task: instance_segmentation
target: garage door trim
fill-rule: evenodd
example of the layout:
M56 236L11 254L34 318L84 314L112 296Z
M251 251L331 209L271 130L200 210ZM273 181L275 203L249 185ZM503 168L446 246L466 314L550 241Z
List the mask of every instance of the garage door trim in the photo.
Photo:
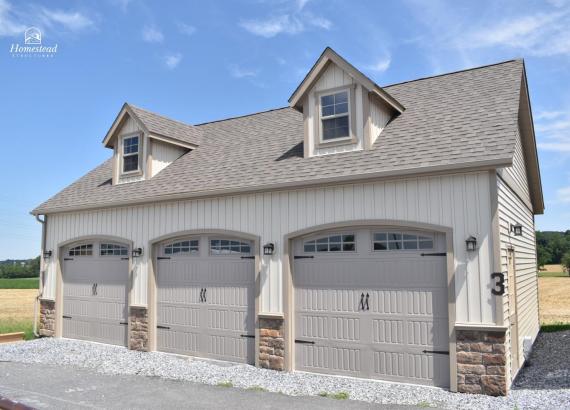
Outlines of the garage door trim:
M63 338L63 273L64 259L66 257L65 249L73 244L81 244L87 242L101 242L106 241L127 246L129 250L128 259L128 273L129 271L127 286L128 291L127 304L127 310L131 305L132 274L131 274L133 263L130 251L133 247L133 241L121 237L106 235L91 235L77 237L64 241L58 244L56 257L58 262L56 265L56 286L55 309L55 316L56 320L55 327L55 337L59 338ZM130 328L130 323L128 323L127 328Z
M157 282L156 278L157 266L157 256L161 255L160 248L164 242L195 236L221 236L229 238L244 239L252 242L252 246L251 253L254 257L255 283L255 301L254 305L255 325L255 365L258 366L259 362L259 330L257 323L259 312L260 280L260 268L261 264L260 255L260 237L249 233L239 231L216 229L197 229L195 230L185 230L167 234L154 238L149 242L148 271L148 309L149 331L149 351L157 351Z
M284 246L283 253L283 276L284 283L283 292L285 327L284 331L286 343L285 348L285 366L287 370L295 370L295 308L293 295L294 291L293 284L293 268L294 264L293 241L303 237L337 229L342 230L353 228L388 229L407 229L436 232L445 234L448 295L449 346L450 384L450 391L457 391L457 375L456 344L454 328L455 320L455 297L454 274L453 232L451 228L437 225L401 220L383 220L373 219L371 220L362 220L346 221L312 226L307 228L290 233L284 236L283 241Z

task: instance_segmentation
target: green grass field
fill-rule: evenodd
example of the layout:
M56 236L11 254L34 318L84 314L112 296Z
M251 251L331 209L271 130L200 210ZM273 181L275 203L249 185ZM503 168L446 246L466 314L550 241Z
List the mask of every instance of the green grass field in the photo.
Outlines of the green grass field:
M539 277L569 277L569 274L565 272L555 272L539 271L538 274Z
M0 334L8 333L23 332L25 333L25 339L30 340L34 338L33 331L33 321L22 321L2 320L0 323Z
M37 289L39 285L39 278L30 278L10 279L0 278L0 289Z

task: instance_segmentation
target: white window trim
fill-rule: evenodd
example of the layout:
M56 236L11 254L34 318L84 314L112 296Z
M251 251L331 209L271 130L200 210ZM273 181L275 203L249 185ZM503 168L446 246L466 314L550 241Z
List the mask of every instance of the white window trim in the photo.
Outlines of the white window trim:
M125 176L142 174L141 162L142 152L142 148L143 140L141 132L135 132L120 136L119 163L119 171L121 176ZM127 138L131 138L133 137L138 137L138 150L136 154L135 153L127 154L126 156L138 155L137 168L136 170L128 171L124 172L124 156L125 158L124 149L124 140Z
M129 256L129 249L128 245L113 242L109 241L104 241L99 243L98 250L98 256L104 258L114 257L118 257L120 256L122 257ZM102 252L102 245L114 245L119 246L126 249L126 254L112 255L114 254L108 255L103 255Z
M199 238L186 238L173 240L162 245L162 254L170 257L175 256L182 256L199 257L201 252L201 242ZM189 251L185 252L167 253L166 251L167 247L186 241L190 242L189 247ZM197 250L194 252L192 252L192 247L191 242L196 241L198 242Z
M219 236L213 236L207 238L208 250L208 255L211 257L220 258L227 257L231 257L252 256L254 251L253 246L253 242L246 239L236 238L231 238ZM226 253L228 254L220 253L213 253L212 248L211 241L218 240L236 241L240 243L240 253ZM241 246L249 246L249 253L241 253Z
M332 255L357 253L358 249L357 240L357 236L356 231L347 231L345 232L335 232L324 234L312 235L304 239L302 243L302 253L307 254L325 254ZM330 248L330 238L335 236L341 236L341 246L341 250L337 251L324 251L318 252L316 249L316 241L324 238L328 238L327 244ZM305 243L315 241L315 251L305 251ZM342 249L344 243L354 243L354 249L346 251ZM354 236L354 241L352 242L349 241L345 242L342 240L342 236L343 236L350 235Z
M318 122L318 131L319 145L335 144L341 142L353 142L354 138L352 134L352 86L347 86L318 92L315 96L317 98ZM347 113L348 117L348 125L349 135L346 137L323 140L323 119L331 119L345 116L344 114L340 115L334 115L323 117L322 112L321 98L324 96L337 94L345 91L349 94L347 95L348 109Z
M96 256L96 248L95 243L91 242L86 242L84 243L74 244L74 245L68 248L66 253L68 257L92 257ZM87 245L91 245L91 255L72 255L69 253L73 250L82 246L89 246Z

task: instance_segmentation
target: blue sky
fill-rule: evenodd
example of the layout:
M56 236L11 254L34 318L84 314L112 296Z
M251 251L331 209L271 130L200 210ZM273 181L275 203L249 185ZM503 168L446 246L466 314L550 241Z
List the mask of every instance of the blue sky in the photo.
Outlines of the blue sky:
M3 147L0 169L0 259L31 257L39 253L40 227L28 211L106 159L111 154L100 143L124 101L188 123L197 123L284 106L293 90L326 46L330 46L381 85L517 58L525 57L539 149L546 213L536 218L538 230L570 230L570 2L563 0L541 1L416 1L264 0L185 2L124 0L28 2L12 0L0 0L0 117ZM10 53L12 43L24 44L24 30L32 25L41 28L44 45L58 45L54 57L17 58Z

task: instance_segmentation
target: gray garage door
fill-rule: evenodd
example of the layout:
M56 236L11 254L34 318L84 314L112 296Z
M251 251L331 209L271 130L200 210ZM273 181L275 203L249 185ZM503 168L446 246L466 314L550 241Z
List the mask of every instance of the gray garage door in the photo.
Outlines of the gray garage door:
M358 228L324 233L302 238L294 242L295 361L297 370L327 373L449 387L448 320L446 258L440 254L445 250L444 235L392 229L364 229Z
M255 276L252 242L243 239L214 236L199 236L179 239L162 244L158 252L157 263L157 350L238 362L254 363L254 302Z
M118 345L127 345L127 331L128 265L128 247L122 244L107 242L84 242L70 246L64 250L63 277L63 337L87 340Z

